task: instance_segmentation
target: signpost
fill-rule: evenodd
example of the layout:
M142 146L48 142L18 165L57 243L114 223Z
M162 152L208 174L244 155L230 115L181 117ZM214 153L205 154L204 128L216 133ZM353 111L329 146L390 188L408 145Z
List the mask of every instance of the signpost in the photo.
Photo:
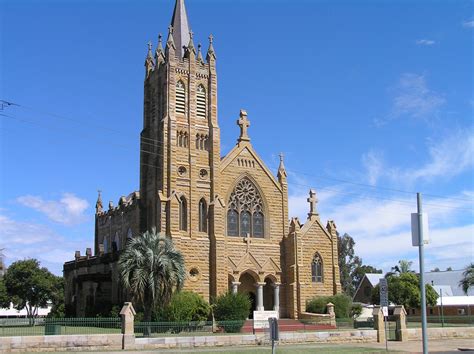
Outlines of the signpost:
M276 352L276 345L275 341L277 341L279 340L279 336L278 319L274 317L272 317L268 319L269 322L270 338L272 342L272 354L275 354Z
M423 354L427 354L428 352L427 320L426 305L426 297L424 279L424 245L428 243L428 219L427 214L422 213L421 193L417 193L417 213L411 214L412 230L412 244L419 247L419 256L420 278L421 301L422 323L423 352Z
M386 349L388 352L388 345L387 330L388 308L389 303L388 298L388 283L386 278L380 278L379 281L379 286L380 306L381 306L384 317L384 329L385 333Z

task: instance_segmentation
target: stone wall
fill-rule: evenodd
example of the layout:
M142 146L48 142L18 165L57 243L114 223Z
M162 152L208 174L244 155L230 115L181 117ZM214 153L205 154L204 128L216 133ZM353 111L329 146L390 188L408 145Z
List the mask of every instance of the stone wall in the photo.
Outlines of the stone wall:
M427 328L428 339L442 339L465 338L474 338L474 327L445 327L443 328ZM411 329L407 329L408 336L408 340L422 340L422 329L420 328Z

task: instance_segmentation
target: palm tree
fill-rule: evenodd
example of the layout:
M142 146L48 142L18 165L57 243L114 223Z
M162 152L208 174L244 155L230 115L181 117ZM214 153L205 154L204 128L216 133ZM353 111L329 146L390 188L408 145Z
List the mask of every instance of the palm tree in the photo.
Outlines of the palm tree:
M171 239L156 233L154 227L150 233L148 231L137 237L130 239L118 262L120 277L123 284L130 292L134 299L143 306L145 322L150 322L153 309L157 306L165 307L169 302L174 291L178 291L183 287L186 274L183 255L177 250L176 250Z
M465 269L463 273L463 279L460 280L459 284L462 288L465 294L468 295L468 291L470 287L474 286L474 263L470 263Z
M411 270L411 267L413 263L412 261L404 260L399 260L398 265L395 266L391 268L391 274L396 274L397 272L400 276L400 274L409 273L413 273L413 270Z

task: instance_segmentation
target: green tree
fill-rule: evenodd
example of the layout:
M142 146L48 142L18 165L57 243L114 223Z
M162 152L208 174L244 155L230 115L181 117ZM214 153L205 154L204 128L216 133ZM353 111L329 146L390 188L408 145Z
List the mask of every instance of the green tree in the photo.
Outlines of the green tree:
M340 278L342 289L347 295L351 296L354 294L355 290L354 282L352 277L355 269L362 265L362 260L355 255L354 248L355 242L351 236L346 233L342 236L338 236L338 260L340 272Z
M421 308L421 300L420 281L418 275L411 272L406 272L399 275L394 274L390 274L386 276L388 284L388 298L391 303L404 306L406 308ZM431 285L427 284L425 285L426 297L426 302L428 306L435 306L438 295ZM379 284L373 289L372 296L372 300L374 304L379 304Z
M4 277L4 281L7 293L13 303L14 307L18 310L26 309L28 318L33 318L37 316L38 307L46 307L48 300L53 299L55 288L56 277L45 268L40 268L40 263L35 259L28 259L14 262L10 265Z
M396 265L391 269L391 273L401 274L406 273L412 273L415 271L411 270L411 267L413 263L412 261L404 260L399 260L398 265Z
M54 282L50 299L52 303L52 307L48 317L53 318L61 318L65 317L64 289L64 277L54 276Z
M123 284L133 297L143 308L145 322L151 322L152 314L154 308L162 309L168 305L173 293L183 287L186 274L184 259L181 253L175 248L171 239L157 234L155 228L150 232L146 232L139 236L129 240L127 245L120 257L118 262L120 277Z
M460 280L459 284L462 288L465 294L467 295L469 290L474 284L474 263L470 263L464 270L463 274L463 278Z
M0 278L0 308L8 308L10 304L10 299L8 295L6 287L2 278Z

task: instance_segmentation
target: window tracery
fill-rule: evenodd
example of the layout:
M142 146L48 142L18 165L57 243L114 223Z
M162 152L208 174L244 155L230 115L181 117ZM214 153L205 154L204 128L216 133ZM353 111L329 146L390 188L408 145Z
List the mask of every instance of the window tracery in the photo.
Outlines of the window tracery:
M227 213L227 232L228 236L245 236L249 233L252 237L263 238L264 236L264 223L265 219L263 201L255 185L247 178L243 178L236 186L231 194L228 204L229 205Z
M312 271L312 282L323 282L323 264L321 256L317 252L313 258L313 259L311 267Z

